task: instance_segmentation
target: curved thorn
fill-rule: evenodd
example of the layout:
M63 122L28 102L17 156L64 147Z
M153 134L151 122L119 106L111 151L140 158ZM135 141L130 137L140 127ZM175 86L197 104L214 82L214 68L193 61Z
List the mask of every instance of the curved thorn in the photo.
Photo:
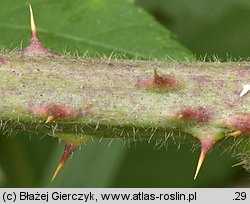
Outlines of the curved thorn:
M31 28L32 36L37 35L37 31L34 19L33 11L31 6L29 3L30 15L30 24Z
M182 119L183 118L183 114L179 114L177 117L177 119Z
M55 117L51 115L49 116L48 117L45 123L48 124L46 123L52 122L55 118Z
M235 131L231 133L228 134L228 136L239 136L243 133L239 130Z
M202 165L204 161L206 155L204 151L201 151L197 166L194 178L194 181L196 179L198 175Z
M61 170L65 163L68 159L71 156L78 146L78 145L73 144L69 143L66 143L65 145L64 152L63 154L60 162L51 180L52 183L58 174L60 170Z
M39 38L36 27L33 12L32 7L29 3L30 18L31 36L30 42L26 48L19 50L23 53L29 55L45 56L48 57L56 57L59 55L53 52L52 52L44 47Z
M203 138L199 141L201 141L201 151L198 162L194 178L194 180L196 179L198 175L202 165L204 161L206 156L214 144L215 144L216 140L213 138Z
M54 173L53 178L52 176L51 182L53 182L56 177L61 169L63 167L64 163L60 162L55 172Z

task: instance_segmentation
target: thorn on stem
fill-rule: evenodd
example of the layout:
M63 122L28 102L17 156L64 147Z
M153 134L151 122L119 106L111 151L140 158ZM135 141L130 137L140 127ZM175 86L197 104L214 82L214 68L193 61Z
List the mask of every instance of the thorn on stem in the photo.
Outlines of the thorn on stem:
M198 162L195 174L194 179L195 181L197 177L201 167L203 163L206 156L205 152L203 151L201 151Z
M47 123L51 122L56 118L54 116L50 115L49 115L45 123L47 124Z
M238 130L236 131L235 131L231 133L228 134L228 136L236 136L234 137L239 136L243 133L239 130Z
M182 119L184 117L183 114L179 114L177 117L177 119Z
M237 136L246 135L250 134L250 113L241 113L234 115L227 118L225 122L225 124L226 126L235 130L234 132L228 134L228 136Z
M37 31L34 19L33 12L31 5L29 3L30 15L30 23L32 35L32 38L36 37L39 38L37 34Z
M196 179L198 175L202 165L206 157L206 156L209 152L212 147L215 143L215 140L212 138L202 138L201 141L201 151L198 162L197 167L195 173L194 180Z
M80 109L76 109L72 107L64 105L65 104L58 104L50 103L48 104L40 104L30 105L29 110L30 113L38 115L47 117L47 119L45 123L48 123L54 120L59 119L70 118L74 118L82 116L84 116L90 113L91 109L92 108L88 106L85 110Z
M65 163L68 159L71 156L78 146L78 145L73 144L69 143L66 143L65 146L63 155L59 164L51 180L52 183L58 174L60 170L61 170Z
M137 88L141 88L149 90L158 91L168 91L180 88L180 84L178 80L174 77L169 75L164 75L160 76L158 73L156 68L154 68L153 72L153 76L149 77L141 78L137 80L135 85Z
M31 32L32 36L30 42L28 46L20 51L21 53L29 55L43 56L48 57L56 57L59 55L55 53L50 51L43 46L39 38L36 27L34 18L33 11L31 5L29 5L30 15L30 22Z
M181 120L179 119L186 120L191 120L199 122L208 122L211 117L212 113L207 109L203 107L185 107L178 110L178 112L176 114L176 119Z
M158 73L156 68L154 68L154 74L153 72L154 79L154 83L157 84L157 80L158 81L160 77Z

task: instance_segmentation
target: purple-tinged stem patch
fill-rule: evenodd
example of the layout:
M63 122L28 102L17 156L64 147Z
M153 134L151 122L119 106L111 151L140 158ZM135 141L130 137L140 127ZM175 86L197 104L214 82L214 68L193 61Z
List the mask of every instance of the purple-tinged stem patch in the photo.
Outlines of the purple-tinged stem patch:
M231 133L227 134L230 136L238 136L243 135L250 134L250 114L248 113L241 113L229 118L228 119L226 122L226 126L230 127L234 129L235 129L235 131Z
M205 108L203 107L185 107L178 111L177 110L176 117L177 119L188 120L190 120L198 122L208 122L211 116L211 112Z
M8 60L4 58L1 58L0 56L0 65L6 65L8 62Z
M29 111L30 113L38 115L47 117L47 119L46 123L50 122L56 119L71 118L73 118L83 116L90 113L92 106L87 106L85 110L77 109L70 107L66 106L63 104L58 104L51 103L47 104L38 104L32 105L29 107Z
M178 80L174 77L169 75L165 75L161 76L159 75L156 69L154 69L154 73L153 76L144 78L141 78L136 81L135 85L137 88L141 88L149 90L159 90L166 91L171 90L175 88L178 88L180 84Z

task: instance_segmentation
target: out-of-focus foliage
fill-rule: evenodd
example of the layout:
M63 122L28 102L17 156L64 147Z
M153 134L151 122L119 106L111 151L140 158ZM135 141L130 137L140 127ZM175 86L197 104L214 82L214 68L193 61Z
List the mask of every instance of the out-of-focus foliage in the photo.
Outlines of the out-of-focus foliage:
M246 0L191 0L178 0L174 1L170 0L137 0L138 5L143 7L155 16L157 20L167 27L177 35L179 41L195 54L198 56L203 55L201 56L208 55L211 59L215 55L226 61L229 56L233 58L239 59L240 57L245 59L249 58L250 48L249 38L250 34L250 1Z

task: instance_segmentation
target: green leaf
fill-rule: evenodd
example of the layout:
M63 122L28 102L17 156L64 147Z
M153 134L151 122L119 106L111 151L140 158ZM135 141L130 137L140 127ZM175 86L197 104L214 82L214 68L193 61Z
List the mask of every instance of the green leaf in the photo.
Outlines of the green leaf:
M98 54L102 55L104 54L108 56L113 53L124 55L128 57L148 59L152 58L165 59L169 58L183 60L191 57L191 53L173 39L172 34L155 21L153 18L140 8L135 6L131 1L113 0L106 1L100 0L77 0L73 1L65 0L55 0L51 1L38 1L31 1L39 34L45 45L53 50L60 52L64 50L71 52L77 51L81 54L86 52L92 56ZM22 1L12 1L13 6L7 1L1 1L0 16L0 44L9 47L11 44L13 48L18 46L23 39L25 46L30 33L28 11L28 6Z

